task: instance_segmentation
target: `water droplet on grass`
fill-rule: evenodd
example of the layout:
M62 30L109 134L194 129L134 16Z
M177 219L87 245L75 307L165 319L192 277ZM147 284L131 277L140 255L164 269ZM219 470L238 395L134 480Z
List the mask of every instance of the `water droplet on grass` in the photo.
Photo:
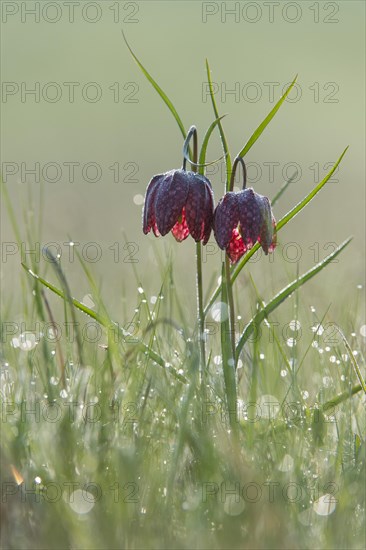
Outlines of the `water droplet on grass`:
M216 322L223 322L227 320L228 318L228 307L226 303L222 302L216 302L212 307L210 312L212 319Z
M91 309L95 307L95 303L94 302L91 294L87 294L83 297L82 302L85 306L86 306Z
M21 334L20 334L18 342L19 342L18 347L23 351L30 351L35 348L38 342L35 334L30 332L25 332Z
M237 516L241 514L244 510L245 506L244 500L241 498L239 494L238 495L232 494L228 494L225 499L224 506L224 510L227 515L232 516Z
M86 514L91 511L95 504L95 498L92 493L81 489L77 489L71 494L68 502L71 509L76 513L80 515Z
M293 470L294 464L294 460L290 455L286 454L278 466L278 470L284 472L288 472Z
M301 323L297 320L292 320L291 322L290 320L289 326L292 331L298 331L301 327Z
M287 346L292 348L292 347L296 346L297 342L298 341L294 338L288 338L286 342Z
M331 514L335 511L336 507L336 500L334 496L330 494L323 495L317 500L313 503L313 508L316 513L321 516L327 516Z

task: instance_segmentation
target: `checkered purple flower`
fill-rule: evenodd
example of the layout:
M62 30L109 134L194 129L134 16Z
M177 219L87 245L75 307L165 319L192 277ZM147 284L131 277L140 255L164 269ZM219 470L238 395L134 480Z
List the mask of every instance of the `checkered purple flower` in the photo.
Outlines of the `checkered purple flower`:
M210 181L205 177L194 172L178 169L154 176L149 183L146 193L143 215L143 231L146 235L152 229L155 236L165 235L171 231L177 241L183 241L190 233L196 242L202 241L206 244L210 236L212 228L214 205L214 199Z
M219 201L214 214L214 220L213 224L215 237L218 244L221 249L225 249L232 263L235 263L258 241L266 254L274 250L276 243L276 222L272 213L269 199L267 197L257 194L251 187L238 192L229 192Z

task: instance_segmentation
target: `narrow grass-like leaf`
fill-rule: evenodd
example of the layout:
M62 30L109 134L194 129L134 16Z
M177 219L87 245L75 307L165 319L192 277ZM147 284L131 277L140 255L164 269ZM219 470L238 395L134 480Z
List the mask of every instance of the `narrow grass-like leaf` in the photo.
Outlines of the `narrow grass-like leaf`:
M322 270L329 263L348 245L352 238L349 238L341 244L337 249L314 267L288 285L272 298L270 302L254 316L246 326L239 340L236 350L236 359L238 359L244 345L256 327L259 327L263 320L271 313L287 298L296 290Z
M243 157L245 156L254 144L258 139L277 112L283 103L293 87L297 78L297 74L294 79L286 91L267 116L258 127L254 132L238 155L238 156Z
M277 224L277 230L281 229L284 226L302 210L314 197L323 187L326 184L333 174L342 160L349 146L347 146L337 161L322 181L301 201L286 214Z
M337 329L341 336L348 353L357 377L358 378L364 392L365 394L366 392L366 383L362 375L361 370L358 364L351 348L344 334L338 326Z
M92 318L101 325L110 329L111 325L121 331L120 326L115 322L98 314L86 306L75 298L71 298L71 301L75 308L76 308ZM177 379L185 384L187 380L183 375L179 374L173 366L166 366L167 364L163 358L142 342L139 342L138 345L142 352L147 353L150 358L173 375ZM67 301L67 298L64 292L56 287L51 283L47 281L35 273L22 262L22 267L35 279L65 301Z
M200 152L199 159L199 167L198 171L200 174L204 174L204 170L206 158L206 153L209 140L214 129L221 119L225 117L227 115L222 115L222 116L213 121L212 123L207 130L203 140Z
M363 389L361 385L359 384L354 386L349 390L344 391L325 403L321 406L321 410L324 412L334 409L334 407L338 405L352 396L358 393Z
M226 171L227 175L226 188L230 180L232 164L231 166L231 159L228 144L222 124L220 118L217 107L213 89L211 76L211 72L207 58L206 60L206 69L209 87L210 96L212 104L216 119L219 119L218 125L222 144L223 151L225 156L226 164Z
M283 195L290 185L294 180L297 174L297 172L295 172L282 186L278 192L276 194L271 201L271 207L272 207L278 202L282 195Z
M185 139L186 135L186 131L182 121L176 109L171 101L162 89L153 78L139 60L128 43L123 30L122 31L122 35L125 42L133 58L145 76L152 85L167 106L171 112L177 123L180 129L184 139Z
M347 146L335 164L321 182L301 201L284 216L281 219L277 224L277 232L283 227L293 218L312 200L328 181L342 160L348 148ZM232 275L231 280L233 283L243 268L260 247L259 243L256 243L249 252L244 255L237 265L232 268ZM206 316L209 310L220 293L221 291L221 284L217 286L204 310L204 315Z

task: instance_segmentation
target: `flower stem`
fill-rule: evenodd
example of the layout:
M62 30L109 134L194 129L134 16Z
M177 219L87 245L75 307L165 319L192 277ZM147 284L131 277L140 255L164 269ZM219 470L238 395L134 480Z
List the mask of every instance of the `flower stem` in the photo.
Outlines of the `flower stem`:
M199 335L200 358L201 376L201 382L205 388L206 385L206 354L205 345L204 318L203 295L202 270L202 247L201 242L196 242L196 275L197 297L197 316Z
M230 331L230 336L232 351L232 355L234 359L236 355L235 350L235 315L233 295L232 289L231 278L230 263L229 259L227 255L225 255L225 277L227 285L227 293L229 313Z
M238 435L237 412L237 394L236 383L235 360L235 355L233 354L232 341L230 337L231 330L229 316L225 316L225 310L222 313L223 318L221 320L221 344L223 365L223 369L227 404L227 410L229 418L229 424L234 437ZM228 282L226 278L227 268L226 269L227 257L222 265L222 303L227 305L229 312L230 308L228 297Z
M200 356L200 362L201 382L204 388L206 385L206 360L204 324L203 290L202 267L202 246L200 241L196 243L196 278L197 300L197 322ZM189 130L184 144L183 151L184 158L183 163L183 168L185 170L187 158L188 146L191 139L193 136L193 145L191 169L193 172L197 172L198 150L197 130L195 126L191 126Z

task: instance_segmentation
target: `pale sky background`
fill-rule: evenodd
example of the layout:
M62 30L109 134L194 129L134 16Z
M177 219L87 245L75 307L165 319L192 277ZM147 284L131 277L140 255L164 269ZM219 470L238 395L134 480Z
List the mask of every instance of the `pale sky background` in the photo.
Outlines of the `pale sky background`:
M223 122L233 157L273 106L285 87L298 72L297 102L294 92L248 155L249 180L260 174L253 185L258 193L273 196L298 165L300 176L274 210L277 219L306 195L348 144L350 148L335 178L307 208L278 235L282 246L295 241L301 250L300 273L312 266L318 250L320 259L332 250L328 243L339 243L352 234L353 244L306 290L323 304L346 299L364 279L365 223L365 4L361 1L321 2L200 2L194 1L80 2L74 12L74 22L64 2L42 2L38 22L20 6L24 3L30 10L35 2L2 2L2 168L23 236L25 232L24 213L37 219L40 184L22 172L39 163L41 176L59 181L45 181L41 246L50 242L61 243L63 265L74 295L81 298L90 290L78 262L69 263L66 242L70 235L91 258L97 248L102 254L97 263L87 262L101 284L107 306L117 318L122 312L123 288L137 289L131 265L125 261L133 252L141 283L150 294L158 293L161 282L160 270L154 267L154 246L162 257L172 253L181 285L181 298L194 297L194 244L191 238L178 246L171 235L159 240L141 234L141 198L152 175L181 166L182 136L166 107L134 63L121 37L122 27L134 51L174 103L186 127L196 124L200 139L213 119L212 107L204 94L206 84L205 59L209 58L220 114L229 113ZM281 247L272 264L267 259L252 266L250 271L267 298L296 274L296 263L281 261ZM22 273L19 254L2 259L2 287L20 296ZM4 203L2 201L1 241L15 242ZM205 266L205 285L220 273L219 254L215 254ZM219 172L211 177L217 203L224 190ZM222 154L216 134L208 150L208 161ZM73 183L69 178L70 163L76 163ZM39 88L39 97L24 91ZM117 247L119 242L119 261L113 262ZM135 243L132 248L124 248L127 241ZM41 259L40 271L44 273L45 261ZM70 92L74 89L74 102L70 102ZM271 179L269 167L272 162L274 171ZM49 278L56 279L48 268ZM91 182L97 173L99 181Z

